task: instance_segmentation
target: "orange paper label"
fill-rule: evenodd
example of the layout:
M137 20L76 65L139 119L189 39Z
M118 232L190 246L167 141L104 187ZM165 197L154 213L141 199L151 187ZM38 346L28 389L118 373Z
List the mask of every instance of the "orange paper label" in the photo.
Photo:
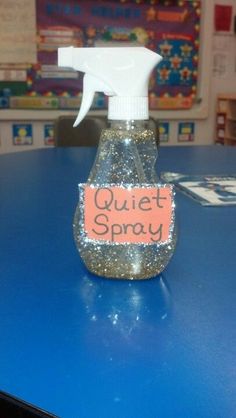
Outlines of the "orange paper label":
M86 185L82 185L84 189L83 199L84 215L84 226L86 237L93 240L98 240L115 243L142 243L146 244L163 243L167 242L170 238L173 222L173 209L172 186L168 185L157 187L148 185L147 187L111 186L101 187Z

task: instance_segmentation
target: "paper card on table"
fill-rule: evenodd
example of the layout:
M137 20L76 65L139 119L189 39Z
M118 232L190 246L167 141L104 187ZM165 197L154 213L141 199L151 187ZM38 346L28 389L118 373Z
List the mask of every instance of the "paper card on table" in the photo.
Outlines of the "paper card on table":
M172 186L168 185L149 185L144 187L138 186L119 186L113 185L97 186L81 184L82 190L82 201L80 202L84 210L84 231L87 238L89 239L115 243L132 243L155 244L166 243L171 239L171 235L173 223L173 193Z
M189 175L180 173L164 172L160 175L163 181L170 182L172 183L183 192L204 206L217 206L236 205L236 175L229 174L227 175Z

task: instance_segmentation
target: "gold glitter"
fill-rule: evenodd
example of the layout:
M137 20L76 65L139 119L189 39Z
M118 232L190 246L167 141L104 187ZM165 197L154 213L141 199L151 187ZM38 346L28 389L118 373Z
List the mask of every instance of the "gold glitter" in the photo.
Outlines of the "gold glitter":
M114 121L111 128L103 131L95 161L87 183L102 186L106 184L133 185L144 187L158 183L158 181L155 170L155 164L157 156L157 150L155 137L153 133L150 129L144 129L144 122L124 121ZM83 208L79 202L75 214L73 227L74 229L74 238L82 259L89 270L93 273L108 278L131 279L147 279L153 277L162 272L168 263L174 251L176 243L176 233L174 227L174 217L172 221L172 227L170 240L165 244L121 244L113 243L88 240L84 234L83 223Z

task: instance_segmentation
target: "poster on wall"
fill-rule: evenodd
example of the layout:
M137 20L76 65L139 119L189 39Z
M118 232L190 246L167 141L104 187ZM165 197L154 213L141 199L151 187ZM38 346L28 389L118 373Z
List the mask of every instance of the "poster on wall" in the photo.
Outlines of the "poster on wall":
M170 126L169 122L163 122L159 121L158 123L159 129L159 136L160 142L168 142L169 140L169 126Z
M45 124L44 127L44 142L45 146L55 145L54 144L54 125L52 124Z
M233 13L233 6L229 4L215 4L214 11L214 23L215 31L218 32L230 32Z
M57 47L73 46L78 47L109 46L123 45L144 46L163 56L163 60L153 72L150 79L149 102L151 109L188 109L192 107L197 93L200 23L201 19L201 0L149 0L145 1L135 0L126 1L120 0L79 0L36 0L37 54L37 62L23 69L22 76L25 80L5 80L5 85L0 86L0 96L9 96L30 96L33 102L39 107L44 108L44 102L38 98L59 98L59 108L78 108L81 98L83 75L69 68L62 69L57 66ZM108 102L98 94L93 104L94 108L105 108ZM23 107L23 102L10 99L10 107ZM15 77L13 71L10 77Z
M194 141L195 123L193 122L180 122L178 125L178 142L185 142Z
M12 78L26 78L26 64L37 63L36 48L36 29L35 6L35 1L31 0L16 0L9 2L9 0L0 0L0 15L1 19L0 30L0 62L4 69L4 64L25 64L25 66L16 67L12 72ZM11 74L5 74L6 79ZM2 72L0 80L4 74Z
M12 125L13 135L13 145L32 145L33 143L33 136L32 125L30 124L14 124Z

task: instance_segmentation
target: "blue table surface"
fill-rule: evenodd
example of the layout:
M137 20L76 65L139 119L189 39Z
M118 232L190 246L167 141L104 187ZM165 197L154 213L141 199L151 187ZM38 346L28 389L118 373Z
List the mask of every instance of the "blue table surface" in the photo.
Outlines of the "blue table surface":
M236 207L203 207L178 191L176 196L179 237L176 251L170 263L161 276L147 281L112 281L96 277L88 272L79 257L72 238L72 220L78 196L77 183L87 179L96 152L95 148L57 148L2 155L0 163L0 389L34 404L63 418L236 418L236 239ZM195 174L236 174L236 147L160 147L158 171L171 171Z

